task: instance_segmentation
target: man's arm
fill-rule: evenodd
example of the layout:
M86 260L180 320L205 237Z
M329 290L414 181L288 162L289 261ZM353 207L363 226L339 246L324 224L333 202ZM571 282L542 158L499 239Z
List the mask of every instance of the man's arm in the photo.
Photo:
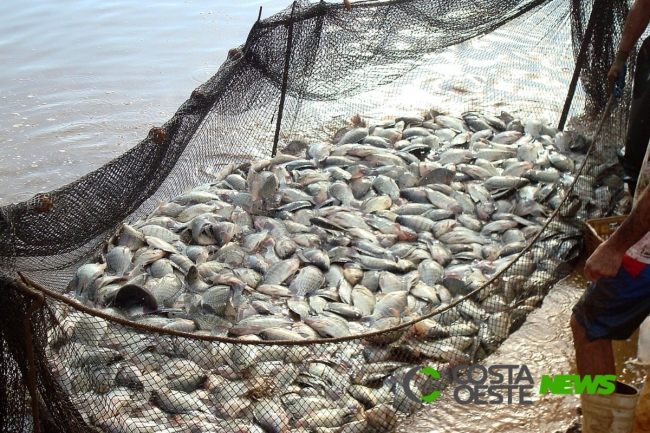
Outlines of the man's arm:
M647 234L650 229L650 187L647 187L642 194L635 205L630 214L621 225L604 243L599 246L589 258L585 264L584 273L586 278L591 281L596 281L597 279L611 277L615 276L621 265L622 259L627 250Z
M630 10L626 20L619 46L619 51L630 52L650 22L650 0L635 0Z
M650 22L650 0L635 0L627 16L617 54L616 59L608 74L608 80L609 88L612 89L620 71L627 60L629 53L635 45L643 33Z

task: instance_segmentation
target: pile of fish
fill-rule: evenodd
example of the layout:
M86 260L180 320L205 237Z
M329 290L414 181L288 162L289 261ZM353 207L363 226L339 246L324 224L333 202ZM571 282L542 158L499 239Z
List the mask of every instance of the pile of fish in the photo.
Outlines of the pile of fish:
M536 235L567 194L588 143L581 135L559 132L537 120L522 123L505 113L498 117L466 112L461 118L439 115L422 118L398 118L368 128L358 116L330 142L292 142L274 159L224 167L212 183L201 185L159 205L149 217L123 227L110 241L98 262L81 266L69 286L70 296L109 314L164 329L240 339L242 344L183 338L139 331L59 306L54 310L60 325L50 332L50 358L61 385L76 398L87 421L108 432L189 431L277 432L296 431L359 432L388 431L395 427L397 412L411 413L418 405L407 397L401 380L416 365L435 365L442 373L456 365L475 362L493 351L541 300L545 289L557 279L559 267L580 252L582 230L579 221L602 215L616 196L619 185L602 164L587 172L556 218L513 267L510 263ZM410 322L437 309L440 313L400 330L340 343L297 345L254 345L258 340L319 340L360 335ZM442 385L418 375L410 388L419 396ZM503 269L508 271L484 290L448 309L444 307L478 288Z

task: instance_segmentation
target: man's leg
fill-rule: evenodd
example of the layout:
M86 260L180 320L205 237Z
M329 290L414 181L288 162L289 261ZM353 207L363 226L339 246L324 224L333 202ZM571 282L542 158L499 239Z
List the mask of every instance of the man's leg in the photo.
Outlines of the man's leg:
M573 334L574 345L576 353L576 360L578 372L581 376L590 375L601 375L616 374L612 345L611 340L599 339L590 342L587 338L585 328L578 322L572 313L570 323Z
M603 375L616 374L612 345L611 341L628 339L650 313L650 299L648 287L650 287L650 266L637 261L626 255L615 277L598 279L595 283L589 283L581 297L573 308L573 314L570 322L574 339L578 371L580 375Z

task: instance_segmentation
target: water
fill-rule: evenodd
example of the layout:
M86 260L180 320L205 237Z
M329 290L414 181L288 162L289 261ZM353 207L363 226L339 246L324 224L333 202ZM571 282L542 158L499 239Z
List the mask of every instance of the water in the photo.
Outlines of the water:
M119 0L96 2L87 0L54 2L6 0L0 3L0 62L3 66L0 70L0 205L24 200L39 192L62 186L95 169L133 146L146 136L149 129L167 121L197 86L214 74L226 57L228 50L245 42L249 29L258 17L259 7L263 6L263 19L290 5L290 0L237 0L212 4L198 1L134 2Z
M7 0L0 4L0 57L3 67L0 71L0 205L22 201L36 194L65 185L121 154L144 138L151 127L163 124L191 94L192 90L215 73L230 49L243 43L262 6L263 19L285 8L291 0L255 0L224 2L209 7L198 1L174 1L155 5L119 0L98 3L87 0L52 3L39 0L26 5L15 0ZM485 37L452 47L443 55L427 54L427 66L400 79L404 86L400 98L393 98L380 105L382 113L357 103L363 116L381 119L388 114L420 114L422 109L433 106L457 115L476 106L494 114L506 110L522 118L539 117L554 121L560 111L573 63L571 46L557 42L569 40L568 1L558 1L547 5L523 30L512 23ZM343 100L339 111L331 116L339 121L350 117L350 101ZM321 116L318 125L298 125L301 130L320 130ZM383 90L378 89L366 95L375 103ZM504 55L510 50L523 48L525 56ZM548 31L559 25L559 32ZM323 110L316 103L315 113Z

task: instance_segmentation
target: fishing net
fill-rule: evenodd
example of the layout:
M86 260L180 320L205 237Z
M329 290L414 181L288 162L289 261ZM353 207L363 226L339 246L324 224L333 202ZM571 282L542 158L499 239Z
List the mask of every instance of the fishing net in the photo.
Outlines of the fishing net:
M349 12L341 5L299 2L271 18L255 22L244 46L234 49L215 76L194 91L169 122L153 130L139 145L97 170L60 189L0 209L0 267L2 271L1 374L5 384L0 394L0 431L19 431L39 422L42 431L80 432L217 431L391 431L402 417L422 405L408 396L407 389L419 397L444 388L454 367L482 360L525 320L526 314L540 304L547 289L571 270L571 262L580 252L584 220L615 212L623 187L615 155L625 136L629 90L604 126L602 138L593 146L578 133L564 133L573 150L582 154L574 181L546 223L510 265L494 273L490 281L419 318L371 334L339 338L275 342L165 329L128 321L118 314L91 309L63 294L81 264L95 262L104 245L122 226L149 215L160 201L175 197L190 187L213 181L222 169L266 159L293 142L328 141L358 113L369 126L402 117L414 126L443 113L457 116L470 110L495 116L505 111L520 119L539 119L556 126L565 105L573 128L589 135L608 98L602 78L612 62L628 2L545 0L438 1L398 0L386 2L355 3ZM576 63L580 66L574 95L564 104ZM426 365L436 368L440 377L407 374ZM508 297L507 316L495 295ZM37 419L31 418L33 405L41 411ZM594 201L597 188L605 197ZM482 313L473 309L480 302Z

